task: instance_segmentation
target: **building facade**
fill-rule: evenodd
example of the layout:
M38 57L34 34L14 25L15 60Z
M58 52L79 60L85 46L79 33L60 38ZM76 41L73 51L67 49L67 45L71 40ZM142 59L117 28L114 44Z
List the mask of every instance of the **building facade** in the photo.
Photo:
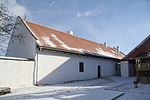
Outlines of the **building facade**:
M118 63L124 56L124 54L123 54L115 48L112 48L105 45L101 44L88 40L63 32L59 31L40 25L26 21L22 20L19 16L17 20L19 22L13 32L13 34L17 34L16 35L20 34L22 36L21 40L13 39L13 37L11 37L6 55L6 56L35 59L33 78L33 83L37 85L43 85L60 83L78 80L82 80L95 78L104 77L115 75L119 72L118 71L116 67Z

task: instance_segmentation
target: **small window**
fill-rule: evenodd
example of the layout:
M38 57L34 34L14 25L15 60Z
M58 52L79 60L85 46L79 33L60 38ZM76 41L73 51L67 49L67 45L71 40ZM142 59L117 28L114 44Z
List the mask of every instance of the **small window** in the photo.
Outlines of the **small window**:
M79 72L84 72L84 63L83 62L79 62Z

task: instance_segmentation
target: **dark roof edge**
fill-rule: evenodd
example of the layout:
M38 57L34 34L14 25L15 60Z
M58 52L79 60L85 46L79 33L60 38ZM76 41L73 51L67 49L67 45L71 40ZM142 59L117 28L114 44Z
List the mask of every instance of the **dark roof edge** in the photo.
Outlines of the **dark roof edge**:
M68 53L73 54L85 56L97 57L98 58L111 59L116 60L120 60L122 59L108 57L102 56L98 56L89 54L85 54L77 52L70 51L61 49L54 48L42 46L38 45L39 47L46 50L50 50L55 51Z
M125 58L127 59L123 59L120 61L125 61L136 60L136 58ZM139 59L145 60L150 59L150 56L146 57L142 57Z

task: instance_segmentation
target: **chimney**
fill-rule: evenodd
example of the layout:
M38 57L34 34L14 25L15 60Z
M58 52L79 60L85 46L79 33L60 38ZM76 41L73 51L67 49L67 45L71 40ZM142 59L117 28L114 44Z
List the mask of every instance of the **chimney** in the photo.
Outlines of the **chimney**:
M107 42L104 42L104 46L107 46Z
M70 33L69 34L73 35L73 31L70 30L66 33Z
M117 52L119 52L119 46L117 46L116 50L117 48Z

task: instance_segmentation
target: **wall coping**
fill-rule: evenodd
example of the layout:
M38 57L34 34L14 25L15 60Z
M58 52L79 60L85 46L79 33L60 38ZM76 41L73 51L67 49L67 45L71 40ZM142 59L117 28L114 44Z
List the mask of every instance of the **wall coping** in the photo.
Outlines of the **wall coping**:
M12 57L0 56L0 60L9 60L22 61L34 61L34 59L28 58L24 58Z

